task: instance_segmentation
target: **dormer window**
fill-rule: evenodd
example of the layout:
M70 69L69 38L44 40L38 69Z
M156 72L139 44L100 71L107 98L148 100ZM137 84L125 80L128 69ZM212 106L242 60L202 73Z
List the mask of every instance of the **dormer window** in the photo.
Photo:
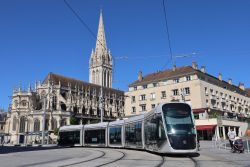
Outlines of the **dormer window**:
M186 81L190 81L191 80L191 76L186 76Z
M147 87L147 85L143 85L143 89L146 89Z
M153 83L153 87L157 87L157 83Z
M175 83L179 83L179 79L174 79L173 82Z

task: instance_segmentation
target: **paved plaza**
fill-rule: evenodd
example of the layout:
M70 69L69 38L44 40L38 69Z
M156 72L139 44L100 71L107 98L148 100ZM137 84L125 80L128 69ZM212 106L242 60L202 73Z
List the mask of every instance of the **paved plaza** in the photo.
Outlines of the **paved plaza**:
M171 167L177 167L183 166L192 167L196 166L207 167L216 166L227 167L231 167L235 166L240 167L250 167L250 154L248 153L241 154L237 153L232 153L228 150L220 150L213 147L211 142L201 142L201 149L198 155L190 156L185 156L167 155L165 156L152 154L144 151L140 151L121 149L99 148L90 148L76 147L70 148L46 147L1 147L0 156L0 167L23 167L34 166L59 167L63 167L70 166L75 167L79 166L83 167L98 167L102 166L111 167L135 167L139 166L144 167L158 167L162 166Z

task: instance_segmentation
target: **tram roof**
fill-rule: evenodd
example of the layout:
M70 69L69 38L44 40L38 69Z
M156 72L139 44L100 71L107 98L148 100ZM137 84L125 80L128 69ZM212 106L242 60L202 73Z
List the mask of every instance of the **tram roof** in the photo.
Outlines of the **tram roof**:
M108 122L101 122L103 123L92 124L88 124L84 126L84 129L89 129L102 128L106 128L108 126Z
M60 131L63 131L66 130L64 131L69 130L81 130L83 127L83 125L68 125L60 127Z
M135 116L129 118L125 120L125 123L134 122L139 120L143 120L144 118L144 114L139 115Z
M122 125L124 124L125 120L117 120L112 122L111 123L110 121L109 126Z

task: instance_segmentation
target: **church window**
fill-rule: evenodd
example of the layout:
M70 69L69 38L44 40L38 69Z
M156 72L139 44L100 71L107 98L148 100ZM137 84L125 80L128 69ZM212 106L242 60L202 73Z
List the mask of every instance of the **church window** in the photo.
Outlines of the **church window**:
M49 120L47 118L45 121L45 130L48 130L49 126Z
M62 119L61 122L61 126L63 126L67 125L66 120L67 119Z
M40 130L40 121L37 119L35 119L34 124L34 132L39 132Z
M17 120L15 116L13 119L12 130L15 131L16 131Z
M25 131L25 122L26 120L24 116L20 118L20 126L19 131L20 133L24 133Z
M27 101L24 100L21 102L21 106L26 107L27 105Z
M54 117L52 120L52 130L55 130L57 127L57 121Z

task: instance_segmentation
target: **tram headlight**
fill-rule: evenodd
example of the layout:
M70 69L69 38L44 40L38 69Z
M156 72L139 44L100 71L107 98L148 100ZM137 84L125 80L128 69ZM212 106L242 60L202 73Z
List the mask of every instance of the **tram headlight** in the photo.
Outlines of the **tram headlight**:
M175 132L175 129L172 128L171 131L172 134L175 134L176 130Z

